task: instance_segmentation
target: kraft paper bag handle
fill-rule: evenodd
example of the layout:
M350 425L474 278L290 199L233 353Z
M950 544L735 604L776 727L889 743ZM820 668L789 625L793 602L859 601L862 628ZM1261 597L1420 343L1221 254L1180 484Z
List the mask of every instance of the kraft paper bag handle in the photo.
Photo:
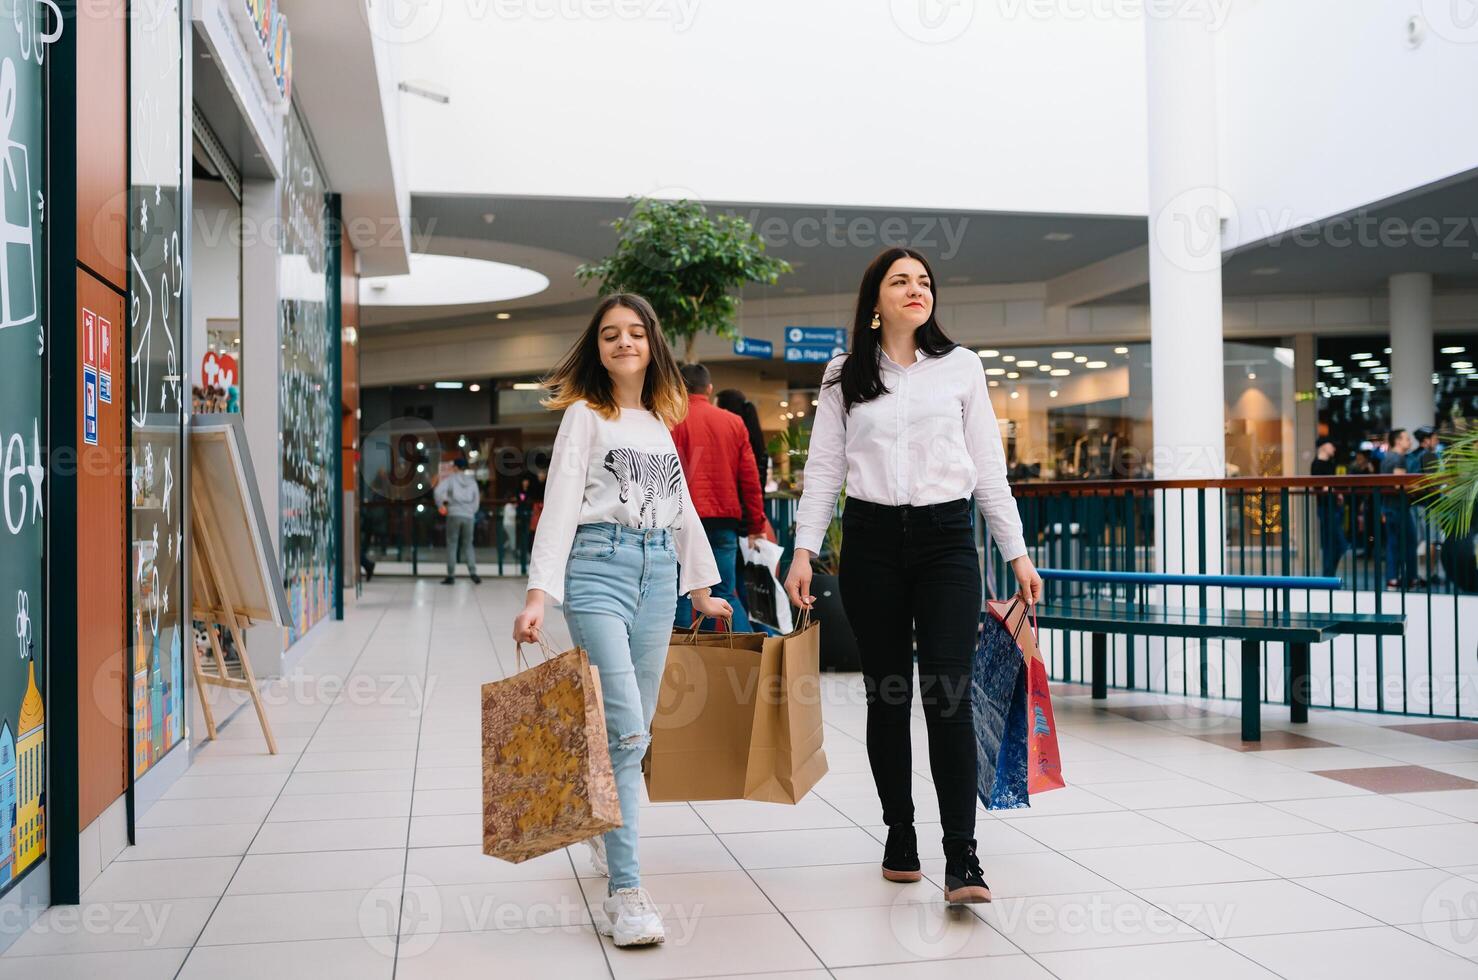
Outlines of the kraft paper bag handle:
M719 632L723 634L727 639L728 646L732 648L735 634L732 627L732 618L712 617L698 615L695 610L693 624L689 627L675 627L674 632L689 637L696 638L699 634L702 624L708 619L712 619L723 628Z
M804 631L811 624L812 610L810 606L801 607L801 613L795 626L790 635L795 635Z
M544 656L543 662L547 662L558 654L552 647L546 634L542 629L537 631L536 638L539 646ZM528 666L524 656L524 645L519 641L516 645L516 663L519 673Z

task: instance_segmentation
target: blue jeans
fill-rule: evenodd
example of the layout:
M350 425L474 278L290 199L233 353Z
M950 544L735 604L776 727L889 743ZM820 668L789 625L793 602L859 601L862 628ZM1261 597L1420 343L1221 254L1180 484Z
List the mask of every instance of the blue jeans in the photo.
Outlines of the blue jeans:
M671 635L678 582L676 554L669 530L641 530L610 523L581 525L577 530L566 571L564 613L574 643L584 648L599 672L604 704L607 737L624 826L604 834L611 890L640 886L638 850L642 780L641 763L650 742L650 729Z
M1417 577L1416 526L1410 509L1399 502L1387 502L1385 506L1385 536L1387 578L1400 581L1405 586Z
M706 533L721 579L711 590L713 596L727 600L734 610L732 629L739 632L750 632L752 627L737 587L738 533L731 529L708 529ZM686 628L692 625L693 611L691 600L685 595L679 598L675 619L676 625Z

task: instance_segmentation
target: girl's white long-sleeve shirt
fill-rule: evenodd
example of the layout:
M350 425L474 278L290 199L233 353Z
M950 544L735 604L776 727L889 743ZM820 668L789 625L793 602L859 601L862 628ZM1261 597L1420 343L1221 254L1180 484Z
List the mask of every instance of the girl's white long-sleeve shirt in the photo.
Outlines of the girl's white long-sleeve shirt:
M719 583L720 577L706 534L691 499L676 449L666 425L650 411L621 409L614 419L604 419L583 400L567 408L555 440L546 486L544 503L531 554L528 588L543 590L555 603L563 603L565 573L577 526L588 523L615 523L638 529L667 529L672 533L680 567L679 593L683 594Z
M1020 516L1008 482L1003 443L979 357L968 348L958 347L935 358L916 350L916 362L904 368L879 351L881 373L887 392L846 412L840 384L823 385L816 408L804 477L804 492L797 510L795 547L819 553L839 495L844 484L849 497L889 506L924 506L973 496L1004 559L1010 561L1027 553ZM831 360L823 376L828 380L838 376L847 354Z

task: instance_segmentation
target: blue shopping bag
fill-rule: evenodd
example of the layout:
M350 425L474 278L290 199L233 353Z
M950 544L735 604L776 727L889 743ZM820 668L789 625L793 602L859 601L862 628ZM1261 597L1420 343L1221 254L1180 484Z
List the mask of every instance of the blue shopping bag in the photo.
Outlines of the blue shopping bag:
M982 627L972 664L972 703L977 751L977 794L989 810L1029 807L1027 752L1027 698L1025 665L1017 637L1005 623L1010 620L1009 607L1005 622L993 615L982 616ZM1018 634L1027 617L1021 615L1015 628Z

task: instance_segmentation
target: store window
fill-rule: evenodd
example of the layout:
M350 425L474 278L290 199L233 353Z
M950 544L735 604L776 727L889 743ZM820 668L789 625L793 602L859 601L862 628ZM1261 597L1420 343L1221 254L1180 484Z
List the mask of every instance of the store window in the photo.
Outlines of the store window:
M241 412L242 368L241 292L243 237L239 173L199 110L194 119L191 243L191 350L196 351L191 393L193 413Z
M333 515L339 499L334 487L334 420L339 409L334 403L330 344L340 340L328 322L326 229L327 223L326 186L305 129L294 112L287 116L284 176L280 182L283 239L279 262L281 361L279 396L281 424L281 539L285 588L292 611L291 641L295 641L330 612L337 571L331 559Z
M48 433L44 396L46 345L44 201L46 156L44 46L45 27L17 10L14 26L8 16L0 24L0 106L5 116L5 141L0 146L0 220L3 224L3 259L0 263L0 464L0 517L0 605L13 644L0 660L0 893L7 890L38 863L46 852L45 778L44 635L45 450Z
M135 776L145 773L182 738L184 717L181 618L184 601L182 562L186 543L182 494L183 429L187 402L182 379L188 355L183 319L183 201L181 9L178 0L133 5L129 20L130 40L129 372L131 447L130 516L130 624Z

